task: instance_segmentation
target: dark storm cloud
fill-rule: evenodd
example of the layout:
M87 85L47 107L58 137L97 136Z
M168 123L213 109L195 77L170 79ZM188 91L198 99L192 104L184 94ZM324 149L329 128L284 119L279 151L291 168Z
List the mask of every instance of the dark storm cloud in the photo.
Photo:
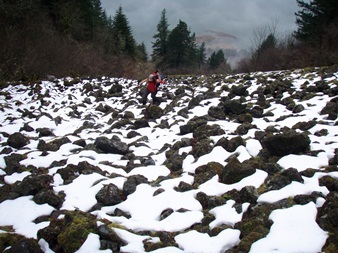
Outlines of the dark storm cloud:
M106 11L107 15L114 16L120 5L122 8L123 12L127 17L135 39L139 43L144 42L149 53L151 50L152 42L154 42L153 36L157 31L157 25L160 21L162 9L166 9L166 13L169 25L169 29L174 29L180 20L184 21L200 41L203 37L208 40L218 40L223 39L225 46L240 49L246 49L250 47L253 32L261 27L268 26L277 21L277 29L279 33L290 33L296 29L295 18L295 12L299 11L295 0L201 0L101 0L102 6Z

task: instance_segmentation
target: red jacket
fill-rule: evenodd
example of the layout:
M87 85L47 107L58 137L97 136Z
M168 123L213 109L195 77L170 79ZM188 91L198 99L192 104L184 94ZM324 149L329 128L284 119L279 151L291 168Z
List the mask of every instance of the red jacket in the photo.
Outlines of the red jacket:
M152 80L148 80L148 85L147 87L150 92L155 92L157 88L157 79L159 78L157 74L158 73L153 73L153 76Z

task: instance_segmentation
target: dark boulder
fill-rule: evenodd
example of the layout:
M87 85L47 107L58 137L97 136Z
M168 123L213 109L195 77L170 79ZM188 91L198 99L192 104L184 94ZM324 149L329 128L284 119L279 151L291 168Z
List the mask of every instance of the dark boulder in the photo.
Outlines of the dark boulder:
M47 144L44 140L40 139L37 148L41 151L54 151L54 152L59 150L62 145L69 143L71 143L70 139L67 137L60 137L62 138L58 138L48 143Z
M38 193L40 191L44 189L48 189L49 186L52 181L52 177L49 175L30 175L26 177L21 181L13 186L13 191L14 191L18 193L22 196L34 195Z
M22 148L23 147L29 143L29 138L24 135L23 134L19 132L16 132L10 135L9 136L7 140L7 144L12 147L18 149Z
M123 155L127 154L129 150L128 145L118 140L113 139L115 138L109 139L107 137L101 136L103 137L97 137L94 143L95 147L102 151L102 152L107 153L119 154Z
M148 181L147 178L142 175L133 175L129 177L128 178L124 183L123 186L123 192L124 196L127 196L131 194L136 191L136 187L140 184L149 182Z
M256 169L252 167L252 166L248 164L244 164L240 163L238 159L234 156L233 159L232 157L226 166L225 164L222 174L220 178L220 182L226 184L232 184L236 183L240 181L246 177L251 175L255 173Z
M14 244L8 249L3 252L10 253L43 253L43 252L40 247L40 246L36 240L31 238L30 239L26 238L19 241Z
M333 120L335 120L337 118L338 110L338 103L337 99L332 99L331 101L327 102L327 103L323 109L321 110L320 114L324 115L327 114L328 114L328 119Z
M239 146L244 145L245 145L245 142L241 136L237 136L229 140L227 138L223 137L219 139L215 145L215 146L219 146L223 147L226 151L230 152L234 152Z
M146 128L144 127L149 127L149 123L148 122L146 119L136 119L134 123L134 124L135 129Z
M38 128L37 127L36 132L39 133L39 137L54 136L54 134L52 130L48 128L44 127L45 128Z
M225 133L225 132L219 125L213 124L214 125L209 125L205 124L198 127L193 131L193 137L201 139L212 136L224 135Z
M63 202L63 198L55 194L53 190L49 189L42 189L41 191L36 194L33 198L34 202L38 204L45 204L45 203L56 208L60 208Z
M225 100L223 104L223 108L225 115L229 115L233 114L235 115L239 115L245 112L246 105L242 103L238 100Z
M122 202L121 193L118 187L115 185L111 183L111 184L106 185L96 194L96 198L99 203L105 206L114 205Z
M145 112L145 118L150 119L157 119L161 118L164 114L163 109L160 107L156 105L151 105L148 107L147 108Z
M276 156L284 156L290 154L296 154L305 153L310 147L310 139L306 134L302 133L298 133L295 131L289 131L280 134L272 135L272 134L265 136L261 142L262 146L269 151L271 155Z
M183 135L190 133L191 133L197 128L203 125L206 125L208 121L206 119L199 117L194 117L194 118L188 121L186 125L184 125L180 126L180 134Z
M4 158L6 165L5 170L7 175L10 175L16 172L18 172L19 173L24 171L25 170L25 166L21 166L20 161L25 159L26 158L25 155L13 153L7 156L4 156Z
M118 236L114 230L109 228L108 226L104 224L105 225L100 225L98 228L98 233L100 237L101 248L104 249L109 249L113 252L120 252L120 247L124 245L126 245L125 244L122 239Z
M215 118L220 120L224 120L226 117L226 116L222 107L220 106L211 106L208 111L208 115Z

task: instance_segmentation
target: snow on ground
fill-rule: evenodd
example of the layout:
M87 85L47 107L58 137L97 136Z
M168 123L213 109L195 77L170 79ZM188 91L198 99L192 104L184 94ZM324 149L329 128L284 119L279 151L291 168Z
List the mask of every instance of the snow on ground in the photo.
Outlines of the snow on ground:
M151 230L157 231L182 232L175 237L178 246L159 249L152 252L208 252L223 252L238 244L240 240L240 231L232 228L226 229L214 237L195 231L184 231L203 219L202 207L195 197L200 190L208 195L221 195L233 189L239 190L248 185L261 187L268 174L261 170L237 183L229 185L219 183L217 175L203 184L198 189L185 192L178 192L173 189L182 181L192 183L194 178L190 175L199 166L214 160L226 166L225 159L236 153L240 161L256 156L262 148L259 141L255 140L250 132L242 138L247 138L246 146L241 146L232 154L217 146L209 153L196 160L190 155L183 161L183 172L180 177L161 181L160 185L154 186L142 184L120 204L104 207L91 213L97 216L119 224L134 231ZM85 160L111 173L116 173L122 176L111 179L98 174L81 175L70 184L65 185L55 169L49 172L54 178L54 189L56 193L62 191L67 195L61 209L68 210L80 209L86 212L96 204L95 194L106 184L113 183L121 189L126 177L137 174L143 175L151 182L162 176L167 176L170 172L163 164L165 158L164 154L154 155L155 165L136 168L128 174L121 169L104 165L100 162L109 160L112 164L125 166L126 162L120 155L106 154L98 154L92 151L82 151L76 154L69 152L78 146L71 144L64 144L58 152L51 152L46 156L40 156L41 152L36 151L38 143L33 141L26 148L17 152L28 155L21 165L33 165L37 167L47 167L54 161L68 159L68 164L75 164ZM268 235L253 244L250 252L319 252L326 241L327 233L320 228L315 221L317 209L313 202L302 206L297 205L287 209L273 211L269 217L274 222ZM55 209L46 204L37 206L32 200L32 195L0 203L0 226L13 226L16 232L28 237L36 238L37 230L48 225L48 221L36 224L32 221L42 215L49 215ZM288 155L279 159L278 164L286 169L291 167L301 171L311 168L320 170L328 164L328 160L334 155L334 149L338 148L338 126L318 124L309 130L312 150L323 150L317 156L301 155ZM70 119L58 124L45 115L36 120L32 119L25 121L19 119L12 121L7 120L8 116L15 116L19 107L13 103L0 113L0 132L11 134L18 131L24 123L29 123L33 128L42 127L52 128L57 136L69 135L74 139L79 138L71 134L83 125L83 120ZM330 98L319 94L309 100L301 103L306 108L300 115L275 122L281 116L292 113L279 104L274 104L265 111L273 111L274 115L270 117L268 122L256 117L252 124L263 130L270 125L280 128L291 127L298 122L319 119L325 120L325 116L318 114ZM174 124L170 129L144 128L137 130L141 135L148 137L147 146L132 146L132 150L136 156L146 156L152 152L156 154L162 148L164 143L173 143L185 136L179 136L179 128ZM318 179L326 173L316 173L310 178L303 177L304 183L294 182L279 190L270 191L260 195L258 202L274 202L299 194L309 194L314 191L328 194L326 187L319 186ZM70 94L73 100L83 101L85 97L77 88L60 95L51 82L43 82L43 87L50 92L51 109L46 110L53 118L59 115L67 115L71 112L68 98ZM242 213L237 213L233 206L235 201L229 200L226 204L209 210L216 218L210 224L211 228L225 223L233 227L236 222L240 221L249 204L245 202L242 206ZM115 231L127 244L120 249L124 252L144 252L143 240L160 241L155 237L138 235L116 227ZM39 101L33 99L20 85L7 88L15 95L12 100L25 101L19 108L31 110L40 106ZM171 124L176 119L183 125L194 116L206 115L210 106L217 105L218 99L203 100L203 106L197 106L189 112L189 119L175 115L175 119L166 116ZM91 233L78 252L112 252L109 250L100 250L99 237ZM216 121L224 129L226 137L230 137L239 124L234 122ZM31 173L23 172L5 176L4 179L7 184L13 184L17 181L21 181ZM89 142L93 142L95 138L102 135L101 129L83 132L79 134ZM131 215L130 219L108 215L118 208ZM174 209L174 213L164 220L159 219L161 213L168 208ZM142 113L141 109L135 105L127 108L138 118ZM0 155L0 175L5 175L4 155ZM110 104L114 109L123 108L123 104L115 98ZM323 137L314 136L314 132L326 128L329 134ZM302 78L293 80L294 87L299 87L308 79ZM44 240L40 240L41 248L46 252L52 252ZM106 125L108 118L97 116L96 123ZM122 140L129 143L133 141L124 137L127 131L121 130L119 136ZM162 187L165 191L161 194L154 196L154 192ZM93 111L97 104L88 105L87 112ZM249 89L256 90L260 85L256 83ZM0 103L6 104L5 98L1 96ZM7 138L1 134L1 141L5 142ZM188 153L191 147L179 151ZM60 106L60 110L53 110L53 106ZM163 109L169 102L160 105ZM190 211L178 212L182 208ZM46 141L54 138L45 136ZM338 178L337 172L331 176ZM34 132L26 135L36 136ZM316 80L309 80L311 85Z

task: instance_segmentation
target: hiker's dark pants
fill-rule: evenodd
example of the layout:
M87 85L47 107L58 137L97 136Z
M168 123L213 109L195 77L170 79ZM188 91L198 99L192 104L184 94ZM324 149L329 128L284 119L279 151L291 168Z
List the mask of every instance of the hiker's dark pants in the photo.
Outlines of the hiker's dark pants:
M142 96L142 104L144 105L146 104L148 95L151 93L151 97L153 102L153 105L156 101L156 97L157 89L155 92L151 92L147 87L144 91L144 92Z

